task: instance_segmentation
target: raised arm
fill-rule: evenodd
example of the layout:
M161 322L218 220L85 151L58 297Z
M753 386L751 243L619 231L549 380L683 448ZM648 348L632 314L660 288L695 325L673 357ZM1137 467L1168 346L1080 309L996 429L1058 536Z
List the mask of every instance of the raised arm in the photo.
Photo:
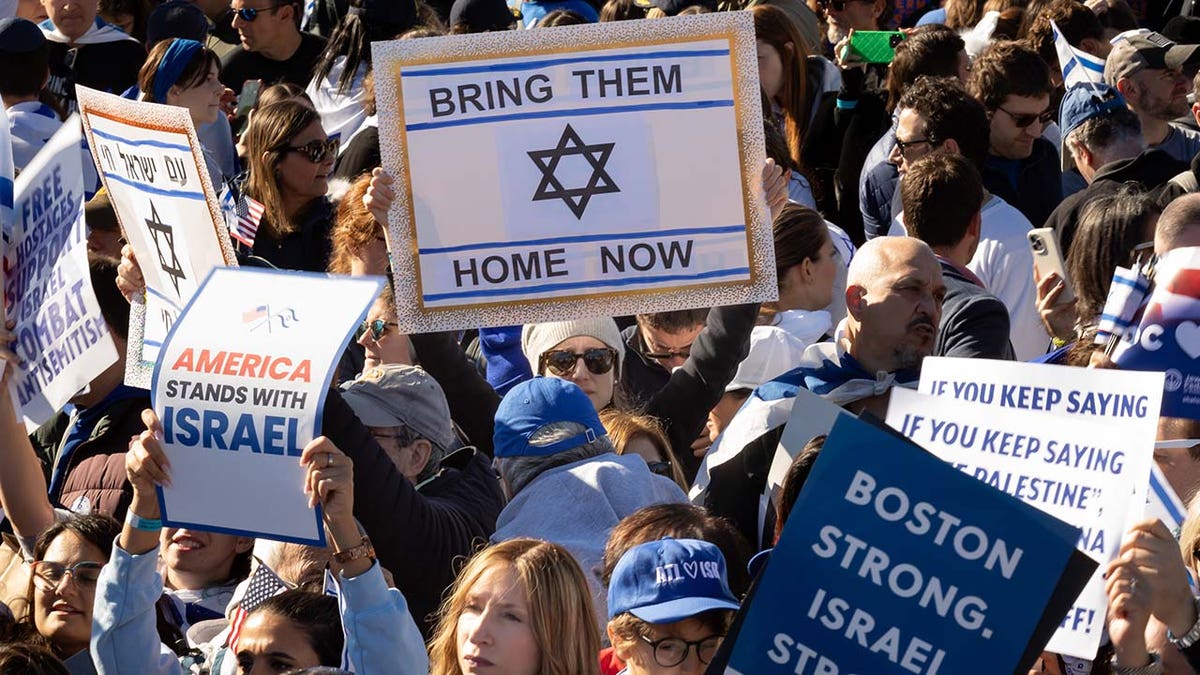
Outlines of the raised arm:
M14 335L8 330L0 330L0 357L3 361L4 376L0 379L0 466L5 467L0 473L0 502L18 537L25 541L33 540L54 522L54 512L48 496L48 490L40 462L26 433L24 425L16 410L16 404L9 393L14 364L18 363L17 357L8 346L14 342Z

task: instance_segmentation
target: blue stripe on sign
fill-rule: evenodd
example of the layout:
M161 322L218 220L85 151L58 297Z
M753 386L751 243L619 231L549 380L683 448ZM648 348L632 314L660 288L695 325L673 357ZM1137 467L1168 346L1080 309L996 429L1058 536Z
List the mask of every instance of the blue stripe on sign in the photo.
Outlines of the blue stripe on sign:
M143 192L160 196L193 199L204 201L206 197L202 191L194 191L172 190L150 186L131 180L119 175L106 172L105 177L110 180L114 180L125 185L135 188Z
M1186 514L1179 512L1161 484L1152 473L1150 482L1151 488L1155 491L1168 514L1178 523L1182 524L1186 519Z
M432 129L528 119L543 119L565 117L587 116L601 114L652 111L650 110L680 110L731 107L735 104L732 99L673 103L658 103L646 104L539 111L492 116L481 118L458 119L440 122L424 122L407 125L406 130L412 132Z
M581 243L610 240L642 238L659 238L690 235L740 233L745 231L744 224L729 226L683 228L627 233L611 233L587 235L576 235L560 237L500 242L490 242L443 247L421 248L417 251L422 255L452 253L466 251L543 245L561 243Z
M576 63L625 61L658 58L695 58L729 55L729 49L711 49L707 50L682 50L586 57L571 57L496 64L434 68L419 70L403 69L400 77L421 77L453 75L488 72L504 72L534 69Z
M14 204L14 182L6 177L0 177L0 205L11 206Z
M540 285L534 288L508 288L428 294L424 294L423 298L426 302L475 297L493 297L597 287L612 287L672 281L693 281L714 278L749 274L749 267L740 267L721 270L717 270L691 275L670 275L647 278L632 278L603 281L599 280Z
M179 150L184 152L191 153L191 146L163 142L156 140L134 140L122 138L118 136L104 132L100 130L93 129L92 133L97 136L108 140L132 146L144 146L165 149Z

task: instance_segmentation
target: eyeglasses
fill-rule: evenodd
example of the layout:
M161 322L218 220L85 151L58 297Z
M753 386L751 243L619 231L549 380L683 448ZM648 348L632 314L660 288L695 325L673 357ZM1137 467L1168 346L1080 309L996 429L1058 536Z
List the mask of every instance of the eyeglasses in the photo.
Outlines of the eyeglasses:
M382 319L377 319L370 321L365 321L356 329L355 336L356 341L361 340L363 335L369 331L373 340L377 342L386 334L388 326L398 327L397 322L388 322Z
M901 155L906 155L909 149L915 146L923 144L932 144L931 140L927 138L922 138L905 141L901 141L898 137L894 137L895 144Z
M378 441L390 440L396 442L398 446L402 448L412 444L418 438L408 427L401 425L397 433L391 434L382 432L372 431L369 433Z
M690 357L690 350L692 346L690 344L678 350L671 349L661 352L645 352L644 355L648 358L658 360L669 360L675 358L679 358L686 359Z
M866 0L823 0L819 3L819 7L827 12L831 10L838 12L844 11L849 3L853 1L868 1Z
M1043 127L1049 123L1053 118L1053 111L1049 109L1038 114L1028 113L1017 114L1009 111L999 106L998 110L1003 111L1012 118L1016 127L1024 129L1032 125L1035 121L1040 123Z
M705 665L709 664L719 648L724 637L723 635L713 635L698 641L687 641L680 638L671 637L658 640L651 640L644 635L640 638L653 648L654 659L659 666L666 668L677 666L686 660L692 648L695 648L699 661Z
M668 461L659 461L657 462L647 462L648 468L652 473L669 478L674 478L671 470L672 464Z
M313 163L321 163L331 156L336 156L340 145L340 138L331 138L324 140L314 140L300 146L284 146L276 149L280 151L295 152L299 152L303 154Z
M84 561L68 567L60 563L42 560L31 562L34 583L43 590L52 590L58 587L65 576L69 573L77 584L86 587L95 587L104 563Z
M234 11L237 16L246 22L254 22L260 13L263 13L277 10L282 7L289 5L285 3L261 9L249 8L241 8Z
M567 377L574 373L579 359L583 360L585 367L593 374L600 375L610 372L613 368L616 357L616 351L610 348L592 348L580 353L564 350L553 350L545 352L539 357L539 371L548 370L553 374L560 377Z

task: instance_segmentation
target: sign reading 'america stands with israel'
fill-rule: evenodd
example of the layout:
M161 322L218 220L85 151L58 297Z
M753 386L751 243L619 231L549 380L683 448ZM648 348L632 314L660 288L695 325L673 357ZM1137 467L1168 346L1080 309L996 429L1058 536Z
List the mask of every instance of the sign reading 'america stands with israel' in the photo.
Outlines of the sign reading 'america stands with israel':
M752 17L735 12L669 21L563 27L535 35L521 31L373 44L383 163L399 184L389 230L401 328L408 331L509 324L773 299L775 290L769 217L761 197L762 129Z

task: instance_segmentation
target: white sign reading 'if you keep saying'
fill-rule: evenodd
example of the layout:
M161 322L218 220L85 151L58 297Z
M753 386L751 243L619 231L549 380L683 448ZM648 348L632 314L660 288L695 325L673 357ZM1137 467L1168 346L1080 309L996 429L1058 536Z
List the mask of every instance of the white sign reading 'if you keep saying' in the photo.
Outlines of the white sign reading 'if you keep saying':
M773 298L769 220L759 194L762 132L751 17L732 13L653 24L582 26L530 34L515 32L374 44L378 97L397 105L380 105L380 128L385 167L402 181L391 221L401 327L408 329L523 322L578 316L590 307L605 315Z

